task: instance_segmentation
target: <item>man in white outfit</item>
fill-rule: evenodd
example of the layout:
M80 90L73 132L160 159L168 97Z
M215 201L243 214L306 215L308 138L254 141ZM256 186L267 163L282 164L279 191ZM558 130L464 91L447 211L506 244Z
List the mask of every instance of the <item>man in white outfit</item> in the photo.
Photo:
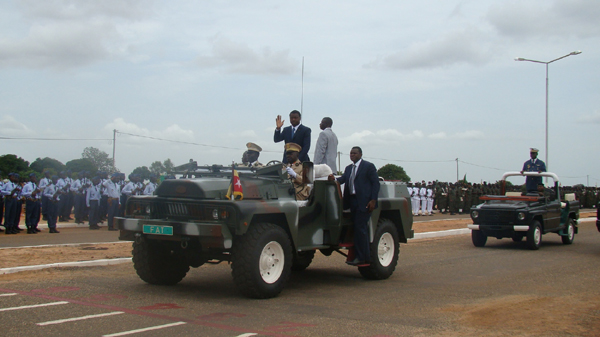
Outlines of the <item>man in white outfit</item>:
M433 197L433 187L431 182L429 182L427 188L427 212L430 216L434 215L432 211L434 198Z
M419 195L421 203L421 215L426 215L427 211L427 190L425 182L424 181L421 183L421 187L419 191Z
M331 128L333 123L332 119L328 117L324 117L320 124L320 129L323 130L319 135L316 145L314 157L314 164L327 164L335 175L337 172L337 167L336 162L338 141L337 137Z
M420 184L418 182L413 185L411 192L412 211L414 216L418 216L419 214L420 201L419 192L420 188L419 187Z

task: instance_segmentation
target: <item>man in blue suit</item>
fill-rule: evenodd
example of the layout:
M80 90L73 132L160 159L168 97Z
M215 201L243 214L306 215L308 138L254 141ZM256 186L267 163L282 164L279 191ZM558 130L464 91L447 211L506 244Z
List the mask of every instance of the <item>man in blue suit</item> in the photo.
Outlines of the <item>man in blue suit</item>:
M523 174L523 172L537 172L539 173L546 172L546 167L544 162L537 158L539 150L535 148L530 148L530 159L525 162L522 169L519 173ZM526 189L527 193L537 193L538 185L543 184L542 177L526 176Z
M361 267L369 265L371 260L370 254L369 233L368 224L372 211L378 207L378 196L380 185L376 167L372 163L362 159L362 149L356 145L350 152L350 158L353 164L347 166L342 176L336 179L339 184L345 184L344 189L344 209L350 209L354 224L354 246L356 258L347 264ZM331 174L327 179L332 181L336 178Z
M292 110L289 115L291 125L282 129L284 122L279 114L276 119L276 129L274 133L274 142L277 143L283 140L285 144L290 143L295 143L300 145L302 149L298 158L301 162L310 161L308 154L311 142L311 129L301 124L301 113L296 110ZM284 151L282 163L287 164L287 159Z

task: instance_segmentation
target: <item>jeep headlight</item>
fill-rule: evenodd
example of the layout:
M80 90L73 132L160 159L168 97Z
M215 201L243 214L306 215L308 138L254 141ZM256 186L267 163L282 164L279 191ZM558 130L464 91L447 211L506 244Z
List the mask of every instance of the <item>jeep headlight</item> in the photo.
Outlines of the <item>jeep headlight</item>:
M471 212L471 217L474 219L478 218L479 214L478 211L475 210Z
M145 207L145 211L147 215L148 213L148 216L151 212L151 208L150 205L149 205Z
M216 208L212 210L212 215L214 220L218 220L219 218L219 213L218 208L217 210Z
M525 219L525 213L523 212L519 212L517 215L518 220L522 220L521 221Z

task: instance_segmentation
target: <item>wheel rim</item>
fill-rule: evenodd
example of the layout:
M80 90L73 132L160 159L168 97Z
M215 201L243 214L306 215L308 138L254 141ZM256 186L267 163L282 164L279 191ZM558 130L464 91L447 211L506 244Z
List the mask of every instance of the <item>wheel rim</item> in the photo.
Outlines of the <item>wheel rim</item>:
M574 236L574 227L572 223L570 223L568 227L568 236L569 240L573 240Z
M534 231L534 241L536 245L539 245L541 241L541 230L539 226L536 226L535 230Z
M379 262L381 266L386 267L390 265L393 259L394 255L394 248L395 250L393 236L389 232L385 232L380 238L378 246L378 256Z
M259 264L260 272L262 278L266 283L271 284L276 282L280 277L283 271L285 256L284 251L282 247L277 241L272 241L266 244L261 253L260 258Z

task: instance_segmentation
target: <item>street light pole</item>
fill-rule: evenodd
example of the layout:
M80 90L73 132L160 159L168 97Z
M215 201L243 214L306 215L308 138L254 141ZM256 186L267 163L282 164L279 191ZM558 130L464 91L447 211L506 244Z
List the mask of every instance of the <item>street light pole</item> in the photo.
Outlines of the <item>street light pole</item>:
M548 131L549 133L548 124L549 126L548 119L549 119L548 108L549 103L548 96L549 85L548 66L549 64L572 55L577 55L583 53L579 50L577 50L565 55L555 59L547 62L535 60L528 59L519 57L515 58L515 61L527 61L537 63L545 64L546 70L546 80L545 115L545 159L546 169L549 170L548 147Z

